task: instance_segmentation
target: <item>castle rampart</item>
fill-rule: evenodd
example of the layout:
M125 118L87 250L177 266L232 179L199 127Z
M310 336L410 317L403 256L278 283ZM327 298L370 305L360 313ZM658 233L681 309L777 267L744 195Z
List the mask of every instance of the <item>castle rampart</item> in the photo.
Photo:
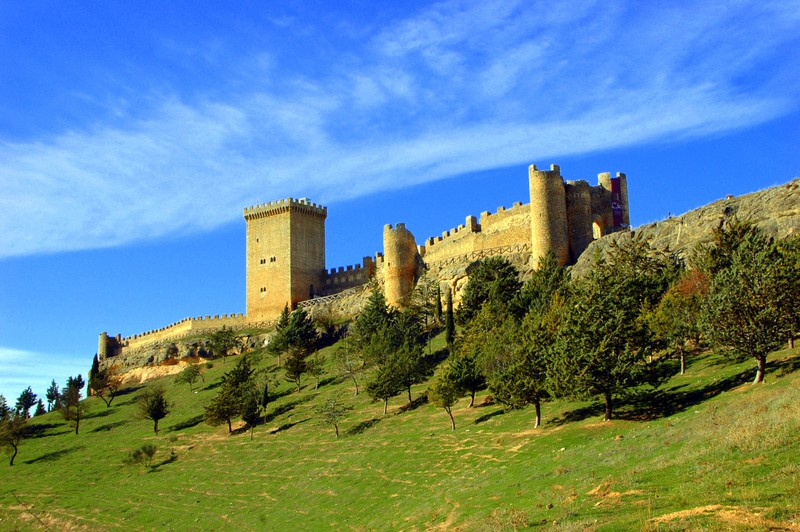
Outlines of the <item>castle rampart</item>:
M255 325L243 314L220 315L191 318L186 318L170 325L157 329L125 337L118 335L111 337L105 332L100 333L98 348L98 358L102 361L109 357L113 357L121 353L125 350L135 350L157 342L172 340L193 334L216 330L226 327L234 329L240 329Z
M400 223L395 226L389 225L384 226L384 252L385 256L383 269L385 297L388 304L400 308L405 307L411 294L417 276L418 260L418 250L413 234L405 228L405 224Z
M370 257L363 257L362 264L350 265L345 267L333 268L328 271L324 277L322 288L322 295L327 296L335 294L344 290L368 283L375 271L375 261Z
M628 191L626 174L598 173L598 187L581 180L564 182L557 164L544 171L531 164L528 172L530 203L515 202L510 208L500 207L495 213L483 212L479 218L467 216L464 223L427 240L418 246L412 233L402 224L384 226L383 242L384 251L363 259L362 263L328 270L325 264L325 223L327 208L304 199L289 198L244 208L243 213L246 224L246 314L186 319L164 328L125 338L100 333L97 353L104 359L126 349L136 349L152 343L224 327L241 328L273 323L286 305L293 310L299 303L332 296L367 284L372 277L382 278L387 302L398 308L407 304L417 278L425 265L444 264L457 260L502 254L536 267L541 256L552 250L561 265L574 263L593 240L603 235L629 227Z

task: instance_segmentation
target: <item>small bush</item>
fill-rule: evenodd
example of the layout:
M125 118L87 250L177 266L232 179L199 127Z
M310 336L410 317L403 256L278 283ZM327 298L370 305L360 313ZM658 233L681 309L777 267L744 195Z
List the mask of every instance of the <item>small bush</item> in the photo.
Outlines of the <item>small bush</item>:
M124 460L125 465L143 465L147 467L152 467L152 460L158 448L153 444L143 444L140 448L130 452Z
M206 362L205 366L207 370L208 369L212 369L214 366L215 365L211 362Z

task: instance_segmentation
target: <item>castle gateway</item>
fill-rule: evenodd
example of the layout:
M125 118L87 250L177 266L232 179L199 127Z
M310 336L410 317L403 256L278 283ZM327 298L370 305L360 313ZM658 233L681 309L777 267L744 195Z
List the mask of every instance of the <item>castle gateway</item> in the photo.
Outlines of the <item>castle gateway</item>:
M361 265L325 269L325 223L327 209L306 199L286 199L245 208L246 234L246 314L186 318L169 326L124 338L101 333L97 350L101 359L156 342L225 326L237 328L273 322L287 304L291 310L302 304L307 305L364 285L374 276L383 282L387 302L397 307L406 306L417 279L425 269L436 271L444 265L473 260L490 255L525 256L528 267L535 268L540 257L552 249L561 265L573 264L595 238L630 227L626 174L598 173L598 185L592 186L585 180L564 181L556 164L544 171L531 164L528 175L530 198L528 205L517 201L509 208L500 207L495 213L483 212L479 218L467 216L464 224L417 244L415 237L403 224L385 225L383 237L383 251L363 258Z

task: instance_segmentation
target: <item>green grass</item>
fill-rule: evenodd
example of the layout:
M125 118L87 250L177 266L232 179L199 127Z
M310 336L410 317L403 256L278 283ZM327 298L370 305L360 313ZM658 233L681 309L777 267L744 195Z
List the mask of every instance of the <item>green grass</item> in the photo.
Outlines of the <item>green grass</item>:
M151 422L135 418L136 389L117 398L109 409L97 398L88 399L89 411L78 435L54 412L33 420L34 435L23 442L14 467L0 466L0 529L304 529L425 529L504 530L536 526L560 530L612 530L759 529L800 527L800 356L796 350L772 354L767 384L751 387L752 363L731 364L711 354L693 360L685 376L676 376L659 390L618 406L619 419L603 424L601 403L559 401L543 405L544 427L532 430L532 409L506 412L480 394L473 409L464 398L453 408L458 430L451 432L447 413L428 404L406 405L405 395L392 399L388 416L364 394L352 398L352 383L328 374L317 391L308 377L300 394L282 380L264 425L257 426L252 441L248 432L228 435L226 427L208 427L202 420L202 408L216 392L215 381L235 364L237 356L216 362L192 393L169 376L146 384L163 383L175 407L154 436ZM344 393L355 408L341 425L342 437L337 440L331 427L320 424L313 409L329 394ZM124 463L130 452L150 442L158 447L151 467ZM274 359L265 356L262 364L279 374ZM413 388L413 399L420 397L426 385ZM437 336L434 351L443 343Z

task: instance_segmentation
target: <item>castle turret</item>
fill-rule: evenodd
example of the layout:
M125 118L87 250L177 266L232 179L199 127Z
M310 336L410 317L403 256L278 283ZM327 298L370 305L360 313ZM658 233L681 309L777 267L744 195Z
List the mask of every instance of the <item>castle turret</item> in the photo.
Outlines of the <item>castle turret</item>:
M576 263L578 258L593 240L591 197L591 188L588 182L584 180L566 182L565 189L569 243L570 263Z
M625 173L618 172L616 175L619 182L620 195L620 199L622 211L622 227L628 229L630 228L630 221L629 210L628 195L627 178Z
M533 267L538 267L539 257L544 256L550 249L554 252L560 265L565 265L569 263L568 229L564 183L560 174L560 168L556 165L552 165L550 170L538 170L536 165L530 165L529 174L531 225L531 259Z
M325 272L325 221L327 214L327 208L312 203L306 199L286 199L244 209L244 217L247 223L246 249L246 304L248 321L268 321L277 318L286 304L293 309L297 303L311 298L321 292Z
M387 304L400 308L407 306L416 280L417 268L417 247L413 234L405 228L404 224L400 223L395 226L389 225L384 226L384 290Z

